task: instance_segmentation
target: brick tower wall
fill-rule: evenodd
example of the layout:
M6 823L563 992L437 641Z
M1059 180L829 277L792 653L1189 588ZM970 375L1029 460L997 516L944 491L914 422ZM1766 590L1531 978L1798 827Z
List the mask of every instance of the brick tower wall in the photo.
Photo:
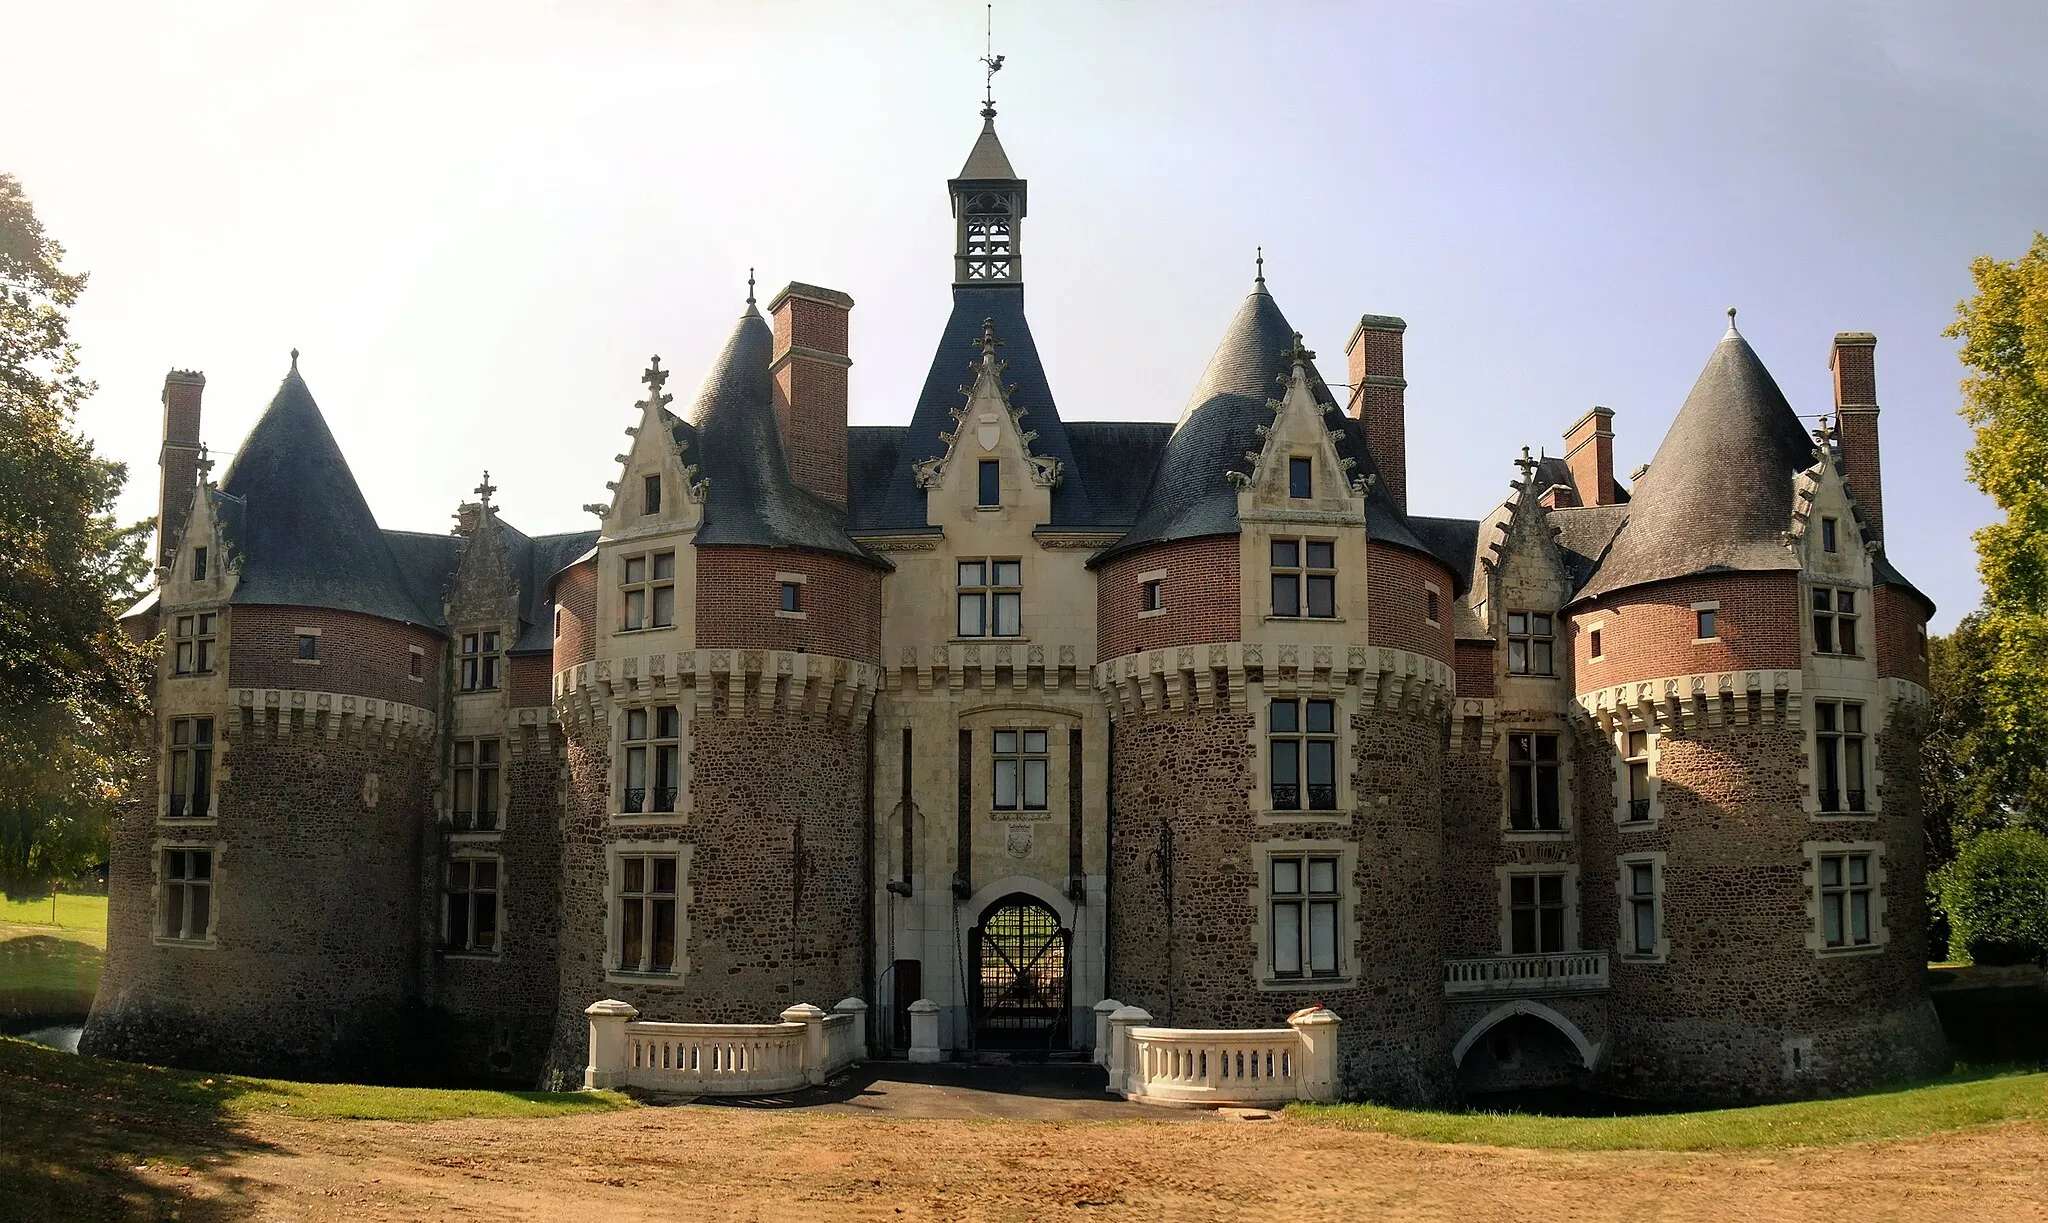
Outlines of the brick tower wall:
M1169 646L1239 640L1240 632L1239 536L1221 535L1172 542L1141 549L1106 561L1097 571L1098 627L1098 661ZM1163 571L1162 599L1165 610L1157 615L1143 615L1141 575Z
M1417 553L1375 541L1367 541L1369 640L1376 646L1413 651L1449 664L1454 660L1452 617L1453 577L1444 566ZM1425 582L1435 585L1440 594L1438 624L1428 624Z
M552 670L557 674L594 659L596 635L596 560L592 558L563 571L554 581L552 592L560 615L560 631L554 639Z
M739 547L701 547L696 554L696 644L699 649L756 648L811 652L879 664L882 573L872 565L834 554L783 549ZM780 615L780 572L803 576L799 616Z
M1297 1007L1320 1001L1343 1016L1339 1077L1345 1095L1402 1101L1444 1101L1452 1091L1443 1038L1441 831L1442 728L1432 719L1382 711L1353 714L1355 789L1362 799L1350 825L1259 825L1246 804L1255 783L1250 713L1204 711L1123 718L1113 725L1116 763L1111 867L1118 889L1111 915L1112 996L1147 1009L1164 1025L1198 1027L1272 1027ZM1355 841L1357 906L1344 914L1346 966L1357 973L1352 987L1263 992L1257 988L1254 894L1263 862L1253 845L1294 838ZM1170 820L1173 831L1173 905L1168 909L1159 866L1160 827Z

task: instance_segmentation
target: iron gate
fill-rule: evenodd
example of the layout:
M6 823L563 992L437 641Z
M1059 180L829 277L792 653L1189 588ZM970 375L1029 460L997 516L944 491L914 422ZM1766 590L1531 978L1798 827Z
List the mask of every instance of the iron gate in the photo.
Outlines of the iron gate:
M1057 914L1042 902L1026 896L1011 896L988 908L975 932L971 970L977 1048L996 1050L1049 1052L1067 1046L1069 1013L1069 932L1061 927Z

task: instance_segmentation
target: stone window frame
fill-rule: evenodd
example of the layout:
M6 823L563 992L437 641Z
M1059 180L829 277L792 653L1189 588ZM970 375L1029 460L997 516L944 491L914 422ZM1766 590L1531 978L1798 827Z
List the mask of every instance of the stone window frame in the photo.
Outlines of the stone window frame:
M604 980L609 984L639 985L653 988L676 987L687 979L690 969L689 947L690 913L694 895L689 879L693 845L677 838L654 840L631 840L608 842L605 848L605 933ZM676 958L671 970L665 973L622 970L618 965L622 952L621 895L624 879L624 857L672 855L678 859Z
M1356 697L1348 697L1346 690L1261 681L1251 684L1246 698L1251 707L1252 725L1249 740L1253 749L1252 769L1254 786L1249 799L1255 823L1263 825L1350 824L1359 801L1354 784L1357 733L1352 721ZM1333 703L1333 722L1336 741L1336 804L1333 810L1278 810L1272 807L1269 756L1270 704L1275 699L1330 699Z
M1881 954L1889 944L1889 929L1885 919L1888 908L1885 861L1885 843L1881 841L1808 841L1802 843L1803 869L1801 879L1806 898L1805 908L1807 920L1805 946L1819 958ZM1871 943L1830 948L1825 944L1821 916L1820 863L1822 855L1868 854L1870 858L1870 905Z
M1293 453L1289 455L1287 462L1288 495L1290 500L1308 500L1314 498L1314 454ZM1302 491L1296 492L1296 477L1298 473L1302 478Z
M473 848L457 843L444 865L439 893L441 902L437 916L438 930L436 949L444 959L498 960L503 956L507 940L507 932L505 927L507 882L503 855L495 850ZM457 861L473 863L488 862L495 866L495 886L492 890L495 900L493 947L489 951L470 948L459 949L448 946L448 905L451 895L448 870ZM462 894L475 895L473 888Z
M320 665L321 661L317 654L322 631L319 627L295 627L294 632L296 640L295 655L292 660L295 665ZM312 653L308 653L308 640L312 643L311 647Z
M1049 819L1052 801L1052 752L1053 732L1049 727L1019 723L1006 723L985 728L989 779L989 807L996 820ZM1015 802L1009 806L1001 806L996 799L996 775L1001 761L1015 762L1018 771L1013 783ZM1031 763L1039 764L1041 772L1041 803L1035 806L1025 803L1026 779ZM1003 752L998 750L998 735L1016 734L1015 751ZM1027 751L1028 735L1043 735L1042 751Z
M193 714L172 717L165 723L163 731L163 759L166 765L162 770L160 820L181 826L213 823L218 818L219 759L224 743L222 719L206 715ZM197 740L181 746L175 742L177 726L182 723L192 723L195 737L201 722L207 723L207 781L204 814L173 813L171 800L175 797L176 759L179 751L197 754Z
M807 620L807 612L804 607L803 592L807 584L807 575L803 573L779 571L773 576L778 589L778 601L775 612L776 617L783 619ZM787 606L791 601L789 592L793 589L796 593L794 609Z
M651 632L675 627L677 611L676 600L677 575L681 558L679 550L672 545L615 554L618 565L618 633ZM628 618L632 594L642 594L642 624L629 625ZM662 590L669 592L668 621L655 623ZM642 578L637 581L630 579L632 564L637 561L642 563ZM669 565L667 577L659 576L659 561L666 556Z
M1440 587L1432 582L1424 581L1423 586L1425 597L1425 622L1433 627L1442 627L1442 593Z
M1254 987L1261 993L1325 991L1357 987L1361 970L1356 946L1361 893L1357 881L1358 845L1356 841L1323 838L1305 839L1277 838L1246 846L1254 873L1253 885L1247 894L1253 909L1251 936L1254 945ZM1271 859L1275 857L1336 857L1338 890L1336 946L1339 959L1335 976L1278 977L1273 974L1270 949Z
M1141 619L1161 616L1165 614L1164 584L1169 572L1165 569L1156 569L1137 574L1140 596L1140 603L1136 618Z
M502 835L508 803L507 784L509 750L503 736L497 734L457 735L450 745L450 777L448 813L452 832L456 837L496 838ZM485 775L493 776L492 788L495 805L489 828L476 826L476 797ZM472 825L467 828L458 827L457 822L463 815L458 809L459 777L464 771L471 775L470 789L472 809L468 814ZM469 763L459 761L460 749L465 743L472 747ZM497 748L493 757L488 763L483 758L487 743Z
M1806 648L1813 656L1838 659L1861 659L1869 656L1859 622L1869 619L1872 603L1870 587L1840 581L1821 581L1808 584L1804 587L1806 605L1804 631ZM1831 649L1819 649L1820 623L1824 618L1828 623ZM1856 600L1855 606L1846 613L1836 610L1843 594ZM1843 629L1846 625L1854 650L1841 650ZM1829 596L1830 607L1824 610L1816 606L1816 598L1824 593Z
M952 640L971 643L988 641L1013 643L1028 640L1024 630L1021 598L1025 588L1022 556L980 555L953 558ZM976 634L962 633L960 620L962 601L970 596L981 598L981 632ZM996 632L998 600L1010 597L1016 601L1016 633L1004 634ZM962 584L960 568L967 565L980 565L980 584ZM1017 568L1015 585L998 582L998 565L1011 565Z
M691 801L691 788L687 782L693 744L693 720L694 702L682 697L653 696L616 707L610 728L613 746L610 785L607 800L609 819L613 824L669 824L687 822ZM671 811L628 811L624 810L628 776L628 749L633 745L653 748L672 745L676 748L676 797ZM675 709L678 733L674 739L658 738L659 709ZM647 738L631 740L626 738L633 712L647 714ZM648 770L651 775L655 760L649 757Z
M206 841L191 837L167 836L154 839L151 849L151 884L149 896L149 925L152 945L199 950L218 950L221 921L221 896L224 891L223 865L227 855L227 844L223 841ZM166 882L164 875L166 852L180 850L203 850L211 853L208 933L206 939L187 939L168 936L163 932L162 911Z
M643 474L642 481L642 502L640 516L644 517L659 514L662 508L663 490L663 479L659 472Z
M1604 628L1604 619L1590 621L1583 626L1583 630L1587 635L1589 661L1604 661L1604 639L1602 635Z
M192 677L213 675L217 672L219 613L218 608L207 610L194 609L171 615L172 671L174 676Z
M1568 954L1583 950L1581 913L1580 868L1578 863L1552 862L1548 863L1517 863L1496 865L1498 920L1497 929L1499 954L1505 956L1519 954L1512 951L1512 913L1511 896L1512 880L1517 876L1563 875L1564 922L1563 937L1564 947L1558 952L1521 953L1535 955Z
M1614 776L1613 795L1613 817L1617 826L1623 829L1651 829L1660 826L1662 816L1660 767L1663 732L1657 725L1646 723L1640 726L1622 725L1615 727L1610 738L1617 766ZM1629 761L1628 738L1633 733L1645 734L1648 781L1647 816L1641 820L1630 819L1631 800L1628 770Z
M1301 622L1343 623L1338 548L1341 541L1330 533L1308 530L1298 534L1271 533L1264 539L1267 578L1266 601L1266 620L1290 623ZM1329 582L1330 611L1326 614L1312 613L1311 583L1324 578ZM1292 613L1282 613L1273 599L1281 579L1293 583L1296 610ZM1328 567L1312 565L1309 549L1313 547L1327 547L1330 552ZM1275 551L1281 544L1291 544L1295 550L1295 565L1281 565Z
M1506 612L1504 639L1508 645L1504 656L1507 676L1523 678L1559 678L1557 646L1560 616L1557 611L1532 608L1514 608ZM1549 647L1549 663L1546 670L1534 670L1533 656L1538 642L1547 642ZM1514 648L1518 643L1523 646L1524 670L1514 669ZM1549 623L1549 632L1536 633L1534 617L1543 616ZM1515 616L1524 617L1524 631L1517 633L1513 628Z
M1820 537L1822 552L1830 554L1838 553L1838 518L1831 516L1821 516L1820 521Z
M200 544L192 549L192 559L190 581L195 584L205 581L208 576L209 548Z
M1525 724L1501 724L1496 734L1495 764L1502 784L1498 818L1500 831L1509 841L1544 841L1569 840L1575 833L1574 802L1576 775L1574 755L1575 739L1568 726L1532 722ZM1512 796L1508 773L1513 766L1511 758L1511 738L1520 734L1554 736L1558 741L1556 766L1558 775L1558 829L1515 829L1512 824Z
M1663 851L1643 851L1619 854L1616 859L1616 890L1619 903L1615 957L1623 962L1638 964L1664 963L1668 961L1670 946L1666 899L1667 891L1667 854ZM1652 899L1657 938L1654 950L1649 953L1636 952L1633 940L1634 915L1631 901L1637 899L1631 892L1631 865L1649 864L1652 868Z
M1822 823L1853 823L1870 821L1883 815L1882 777L1877 749L1885 724L1885 702L1876 695L1857 691L1833 690L1806 694L1807 716L1801 719L1806 765L1801 771L1802 803L1810 819ZM1863 744L1864 811L1832 811L1823 809L1821 802L1820 734L1818 706L1823 703L1860 706Z
M1693 644L1698 645L1721 641L1719 618L1720 604L1718 600L1691 603L1691 609L1695 617L1695 634ZM1702 635L1702 630L1711 627L1714 631L1709 635Z
M411 681L424 684L424 669L425 651L422 646L408 646L408 677Z
M507 671L506 645L508 636L500 626L492 625L457 631L454 643L457 651L456 684L458 693L465 695L493 693L503 690Z
M977 466L977 499L975 507L977 511L994 511L1002 508L1002 464L1000 458L981 458Z

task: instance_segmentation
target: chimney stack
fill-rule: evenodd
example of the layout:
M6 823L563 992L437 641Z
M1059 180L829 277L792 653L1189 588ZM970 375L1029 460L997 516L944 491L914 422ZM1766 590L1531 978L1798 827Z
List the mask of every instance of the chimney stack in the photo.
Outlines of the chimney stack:
M164 412L160 459L160 494L158 518L158 567L170 565L189 519L194 489L198 481L200 457L201 400L205 383L203 372L173 369L166 376L162 392Z
M1386 489L1401 512L1406 513L1405 387L1403 341L1407 323L1396 316L1363 315L1347 346L1352 393L1349 412L1362 423L1369 448L1378 465Z
M1875 394L1874 351L1876 336L1867 332L1846 332L1835 335L1831 356L1839 444L1846 478L1854 499L1863 512L1866 539L1883 540L1883 510L1878 418L1879 410Z
M1566 460L1582 505L1600 506L1613 504L1617 501L1613 459L1612 409L1596 405L1565 432Z
M848 327L853 298L838 291L792 282L768 302L774 333L771 368L775 410L792 476L797 484L841 508L848 504Z

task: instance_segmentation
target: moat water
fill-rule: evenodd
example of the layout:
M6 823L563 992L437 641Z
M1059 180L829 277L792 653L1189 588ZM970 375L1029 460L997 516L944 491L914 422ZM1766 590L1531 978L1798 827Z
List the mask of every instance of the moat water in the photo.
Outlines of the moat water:
M77 1053L83 1029L81 1025L59 1025L40 1028L20 1033L22 1039L64 1052Z

